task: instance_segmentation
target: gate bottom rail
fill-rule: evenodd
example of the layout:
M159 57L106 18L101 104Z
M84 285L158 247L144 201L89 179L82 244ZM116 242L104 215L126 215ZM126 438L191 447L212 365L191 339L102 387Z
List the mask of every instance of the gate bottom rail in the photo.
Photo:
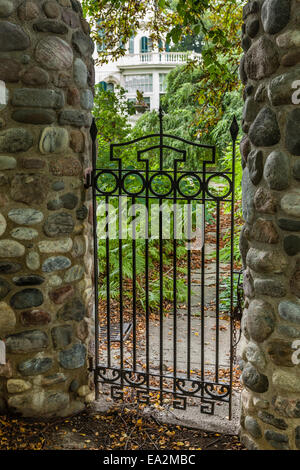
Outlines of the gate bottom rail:
M111 386L111 394L114 399L123 399L123 388L134 388L138 393L138 401L143 402L140 398L147 395L150 400L149 393L158 393L162 395L172 395L174 399L183 399L192 398L217 402L230 403L231 387L229 383L204 381L185 377L148 372L141 372L130 369L122 369L110 367L97 366L94 370L96 384L102 383ZM171 387L160 387L150 384L150 380L161 379L167 381L171 381Z

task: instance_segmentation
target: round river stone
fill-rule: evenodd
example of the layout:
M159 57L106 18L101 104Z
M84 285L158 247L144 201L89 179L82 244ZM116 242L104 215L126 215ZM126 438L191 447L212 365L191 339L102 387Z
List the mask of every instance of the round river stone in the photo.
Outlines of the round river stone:
M8 215L9 219L18 224L23 225L34 225L40 223L43 219L44 218L43 213L37 210L29 208L17 208L9 211Z
M33 288L29 288L20 291L13 295L10 301L11 306L16 309L23 309L40 306L43 302L44 300L42 292L40 290Z
M42 266L42 271L47 273L65 269L70 267L71 266L71 262L67 257L61 256L54 256L45 260L45 261Z
M47 219L44 225L44 229L46 236L53 237L66 234L73 232L74 227L75 223L71 215L65 212L61 212L56 214L50 215Z
M85 362L86 354L86 347L82 344L76 344L68 350L64 350L59 353L59 361L62 367L66 368L67 369L76 369L81 367L84 366Z
M65 41L60 38L56 37L50 37L41 40L38 44L36 50L36 57L37 61L47 68L51 70L61 70L68 69L72 66L73 62L73 53L72 49Z
M271 34L275 34L282 30L288 23L290 18L290 0L266 0L262 7L261 16L264 29L267 33Z
M261 110L253 123L250 128L249 132L249 136L251 141L255 146L260 147L267 147L275 145L280 141L281 136L280 131L277 120L276 115L272 109L268 107L266 107Z
M12 1L8 0L1 0L0 3L0 17L2 17L2 18L10 16L14 9L14 5Z
M63 128L53 127L48 127L43 130L40 141L39 147L42 154L53 153L60 153L64 151L68 148L69 142L69 135L67 130Z
M30 39L24 31L19 25L14 24L7 21L0 21L0 51L3 52L15 51L19 50L23 50L27 49L30 45Z
M281 190L286 189L289 185L289 177L290 169L289 160L288 156L284 153L276 150L271 153L268 157L265 164L264 171L264 177L268 184L270 189L277 190Z

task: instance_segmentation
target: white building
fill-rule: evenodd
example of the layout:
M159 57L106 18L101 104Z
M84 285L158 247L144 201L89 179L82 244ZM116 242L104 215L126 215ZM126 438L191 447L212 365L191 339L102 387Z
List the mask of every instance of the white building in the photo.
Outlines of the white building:
M121 85L127 92L127 97L129 101L135 102L137 90L143 92L145 101L151 110L157 110L160 105L160 96L165 93L166 85L166 77L169 72L177 66L185 64L189 58L200 58L202 54L198 54L191 52L170 52L168 44L162 42L159 48L153 49L149 35L144 31L139 31L129 42L126 46L126 54L118 60L101 66L96 66L96 83L102 83L104 88L110 90L114 90L115 85Z

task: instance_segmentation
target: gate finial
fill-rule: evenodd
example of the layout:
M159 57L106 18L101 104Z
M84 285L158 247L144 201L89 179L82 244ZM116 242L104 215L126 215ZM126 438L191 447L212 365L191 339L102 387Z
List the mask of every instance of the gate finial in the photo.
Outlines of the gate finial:
M96 122L94 117L92 123L90 130L90 134L93 142L95 142L98 132L98 131L97 127Z
M233 142L235 142L236 141L239 130L238 122L237 121L236 116L234 116L233 119L232 123L230 127L230 131Z
M160 129L160 133L162 136L163 132L163 117L164 115L163 110L161 105L159 108L159 115Z

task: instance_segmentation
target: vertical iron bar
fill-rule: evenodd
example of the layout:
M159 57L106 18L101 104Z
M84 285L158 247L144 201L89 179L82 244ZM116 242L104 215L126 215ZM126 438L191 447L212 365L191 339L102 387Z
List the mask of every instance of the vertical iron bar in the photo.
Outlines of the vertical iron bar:
M110 265L109 241L109 198L108 196L107 196L105 197L106 211L106 278L107 284L106 289L107 297L106 301L107 309L107 316L106 320L107 326L107 366L110 367L111 365L111 353L110 320Z
M236 141L239 131L239 127L235 116L234 116L230 129L232 140L233 147L232 152L232 187L231 210L231 258L230 262L231 268L231 279L230 308L230 383L229 406L229 419L232 419L232 396L233 374L233 363L234 359L233 354L233 318L232 318L234 306L234 299L233 295L234 289L234 230L235 226L234 222L235 190L235 173Z
M160 197L159 202L159 268L160 290L160 306L159 310L160 322L160 402L162 406L163 400L163 391L162 393L163 387L163 243L162 236L163 238L162 229L162 200Z
M188 295L187 302L187 336L188 334L187 343L187 376L190 380L191 372L191 222L192 224L191 215L191 207L190 200L187 200L187 210L188 208L187 215L188 230L187 255L187 281L188 285L187 294Z
M163 238L162 229L162 200L160 197L159 202L159 248L160 270L160 400L161 406L163 403L163 351L164 353L163 344L163 283L163 243L162 236ZM163 112L161 106L159 109L160 135L160 171L164 170L163 169Z
M136 217L135 208L135 197L132 197L132 202L133 210L132 217L133 215L132 228L132 258L133 286L132 284L133 300L132 304L133 312L133 335L132 339L133 343L133 370L136 371L136 224L135 215Z
M201 258L201 381L204 382L205 378L205 309L205 285L204 287L205 279L205 243L206 235L205 231L206 227L206 183L206 165L207 164L203 163L203 216L203 236ZM202 386L201 391L201 395L204 399L204 389Z
M219 321L219 294L220 272L220 202L218 199L216 202L216 313L215 311L216 319L216 337L215 342L216 346L215 355L215 381L218 382L219 380L219 335L220 331L219 330L220 326Z
M235 169L236 147L236 140L238 133L238 126L235 116L231 128L232 142L233 146L232 153L232 187L231 210L231 255L230 264L231 268L230 275L231 273L230 294L230 384L229 407L229 419L232 420L232 397L233 375L233 360L234 362L233 353L233 320L232 316L234 307L234 247L234 235L235 223L234 219L235 209Z
M160 107L159 110L159 115L160 133L160 169L162 172L163 168L163 131L163 114L162 107Z
M149 339L150 335L149 328L149 161L146 161L146 207L147 215L146 213L145 236L145 296L146 318L146 367L147 383L146 381L148 392L149 390L149 375L150 371L149 356Z
M123 339L123 252L122 254L123 249L123 245L122 238L123 234L122 217L122 186L120 182L119 189L119 286L120 290L119 295L119 302L120 308L119 312L120 330L120 358L121 380L121 387L123 390L123 376L122 372L124 367L124 362ZM122 182L122 163L119 159L119 181Z
M177 367L177 240L177 192L176 186L174 186L174 195L173 201L174 205L173 216L173 274L173 393L176 394ZM177 161L175 161L174 168L174 181L177 181Z
M94 377L95 383L95 399L98 400L99 398L99 384L97 378L97 369L99 365L99 314L98 310L99 298L98 287L99 283L98 260L98 250L97 227L97 203L95 182L96 176L97 146L96 148L97 128L95 120L94 118L90 131L92 142L92 176L91 180L92 188L92 196L93 218L93 233L94 245L93 249L94 259L94 293L95 337L95 373Z

